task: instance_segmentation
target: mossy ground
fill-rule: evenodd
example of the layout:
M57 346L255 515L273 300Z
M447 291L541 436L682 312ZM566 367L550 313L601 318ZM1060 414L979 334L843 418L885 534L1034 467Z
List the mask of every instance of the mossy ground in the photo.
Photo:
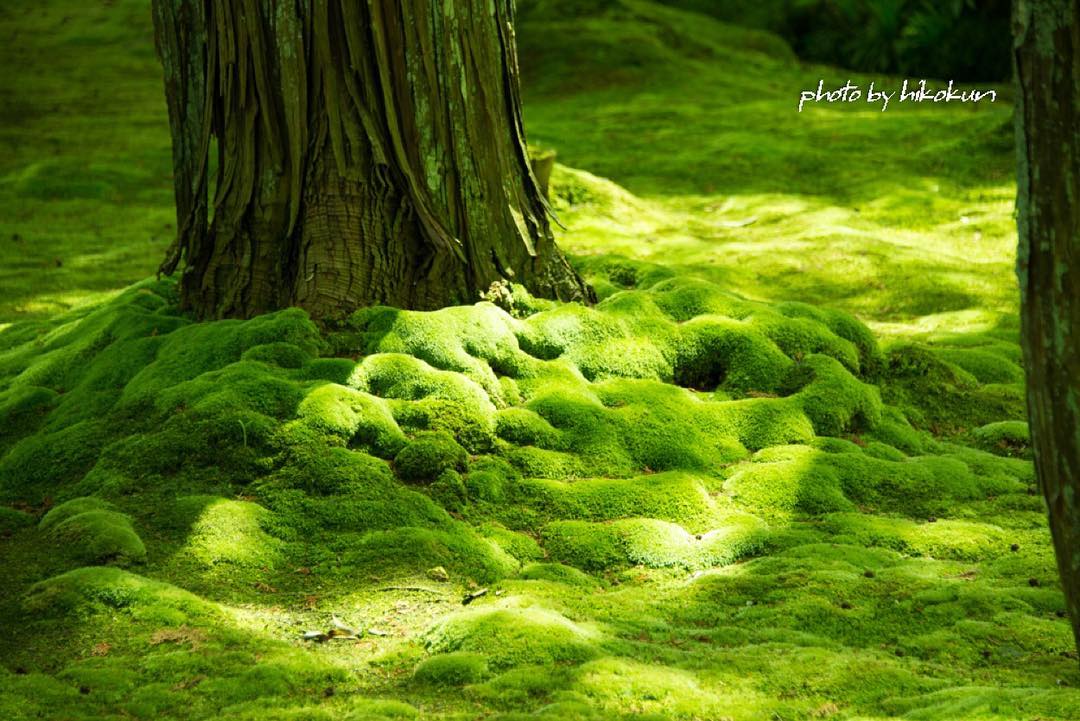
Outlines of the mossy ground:
M178 313L171 281L130 282L151 273L170 231L167 134L143 3L122 1L96 10L57 0L0 12L4 73L0 169L0 251L22 264L4 266L0 338L0 659L0 718L547 718L1051 720L1080 718L1080 678L1028 452L1016 332L1009 107L793 111L798 90L838 71L800 67L778 40L636 1L522 3L519 33L528 82L530 135L571 166L556 169L553 201L568 229L561 238L603 299L594 310L518 297L513 316L487 303L429 313L367 308L327 335L294 309L244 322L193 323ZM303 632L330 630L336 616L359 638L302 641Z

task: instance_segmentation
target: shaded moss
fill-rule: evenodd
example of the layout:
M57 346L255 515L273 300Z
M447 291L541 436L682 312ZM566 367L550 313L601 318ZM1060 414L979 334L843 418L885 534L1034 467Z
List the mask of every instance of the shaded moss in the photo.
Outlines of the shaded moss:
M112 562L123 563L142 560L146 554L145 546L133 528L128 516L114 511L102 510L88 510L68 517L53 524L48 533L60 546L64 553L85 564Z

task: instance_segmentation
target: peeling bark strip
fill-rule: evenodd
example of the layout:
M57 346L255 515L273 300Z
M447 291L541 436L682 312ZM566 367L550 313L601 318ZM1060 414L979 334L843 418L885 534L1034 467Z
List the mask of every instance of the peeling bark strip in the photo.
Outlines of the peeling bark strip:
M184 306L203 318L246 317L292 304L306 308L315 318L330 319L374 303L424 309L474 301L497 280L520 282L537 295L568 300L593 301L592 291L569 266L553 242L545 202L526 156L511 0L153 0L156 42L163 67L173 141L178 234L160 270L169 275L182 264L181 293Z
M1017 270L1021 289L1023 343L1028 387L1028 410L1038 478L1047 503L1057 559L1074 633L1080 646L1080 10L1075 0L1017 0L1014 10L1015 57L1019 92L1017 113L1019 245Z

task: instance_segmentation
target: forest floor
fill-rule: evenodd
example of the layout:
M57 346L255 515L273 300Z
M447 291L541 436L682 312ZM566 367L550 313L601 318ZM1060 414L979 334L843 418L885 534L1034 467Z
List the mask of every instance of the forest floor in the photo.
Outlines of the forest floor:
M559 152L552 199L565 229L559 239L600 294L595 309L517 297L513 315L486 303L428 313L365 308L328 336L294 309L242 322L194 323L177 312L173 282L150 278L174 230L168 133L145 1L48 1L0 9L0 459L0 717L64 719L196 718L281 719L516 718L1080 720L1080 676L1026 440L1013 263L1012 117L1007 88L993 106L796 106L801 89L899 81L801 65L778 39L634 0L521 3L519 30L530 142ZM305 639L340 624L347 637Z

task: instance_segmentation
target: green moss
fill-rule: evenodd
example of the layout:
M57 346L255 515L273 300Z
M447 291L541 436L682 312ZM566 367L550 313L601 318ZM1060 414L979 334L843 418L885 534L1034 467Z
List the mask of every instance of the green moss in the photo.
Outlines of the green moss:
M814 427L798 400L794 398L750 398L726 404L723 408L730 416L738 442L752 451L775 445L810 442L814 437Z
M321 433L336 436L351 447L358 447L382 458L393 458L408 441L394 419L388 403L383 399L339 385L329 384L319 386L307 394L297 410L299 418Z
M696 675L689 671L672 668L657 668L653 665L615 658L606 658L590 662L582 668L578 687L584 696L603 708L619 707L628 702L640 714L657 714L653 718L718 717L730 708L722 697L703 688Z
M520 579L546 581L572 586L578 586L591 589L597 586L596 580L574 567L558 563L533 563L524 567L520 574Z
M39 618L53 618L62 617L70 621L85 619L100 613L123 613L142 622L175 626L184 623L206 622L217 617L217 611L213 605L191 593L166 583L150 579L113 567L84 567L33 584L22 601L23 609Z
M891 350L886 357L886 375L881 386L882 395L886 402L902 408L909 421L917 428L928 430L938 435L954 435L979 426L1004 420L1022 420L1025 415L1023 392L1018 383L981 385L976 377L967 371L945 360L929 349L915 345L902 345Z
M964 461L954 457L924 456L893 461L875 457L861 452L836 449L828 452L806 447L791 446L770 448L755 455L752 463L737 468L725 482L725 489L757 512L771 514L780 510L819 513L849 509L855 504L917 516L927 516L947 513L952 503L1019 489L1016 477L1000 471L988 474L988 468L978 468L979 474Z
M140 370L125 386L121 401L134 404L148 398L151 402L161 390L174 387L210 371L220 369L237 362L248 349L272 343L284 343L292 345L311 355L316 355L320 342L317 329L304 312L295 308L281 311L245 321L226 320L182 327L167 335L160 347L153 362Z
M482 303L475 306L448 308L431 313L419 313L386 308L372 308L359 311L350 320L350 325L359 335L360 351L369 354L408 354L437 369L461 373L476 383L498 402L502 401L497 376L502 375L514 377L529 373L534 361L520 350L515 332L519 328L517 321L504 311L489 303Z
M560 434L555 428L542 417L535 412L525 408L513 407L498 411L496 418L496 433L502 439L516 445L535 445L542 448L557 449L563 446Z
M552 559L588 571L597 571L634 565L642 565L653 568L678 567L690 569L724 565L760 551L767 537L766 527L757 517L746 514L730 514L718 521L718 528L699 534L689 533L679 525L653 519L626 519L603 524L578 521L561 521L549 524L543 529L544 544Z
M520 562L534 561L543 558L545 554L543 550L532 537L523 533L509 530L499 524L491 523L482 526L478 529L482 536L493 541L508 554Z
M274 342L250 347L242 353L241 360L257 361L281 368L296 369L301 368L311 360L311 347L305 348L295 344L282 342Z
M1030 434L1027 423L1023 421L1002 421L985 425L972 430L972 436L977 446L998 455L1031 458L1030 439Z
M72 517L89 511L100 510L114 510L113 505L97 497L82 497L69 500L50 509L40 520L39 527L45 531L55 527L60 523Z
M444 472L450 470L465 471L468 454L449 434L439 431L419 434L405 445L394 458L394 468L398 475L405 481L416 483L432 483Z
M545 526L542 533L543 544L551 559L593 573L626 564L626 553L620 538L609 526L585 521L558 521Z
M56 509L65 513L43 518L42 527L47 529L49 536L64 554L83 564L92 564L112 562L125 563L144 560L146 553L145 546L132 526L130 518L124 514L102 508L93 508L84 503L89 510L76 510L72 507L66 509L62 506Z
M293 441L286 449L287 463L262 483L273 487L302 489L315 494L329 495L344 493L352 493L359 497L369 497L381 489L389 490L394 485L394 478L388 463L360 451L354 451L321 442L320 438L300 437L290 434Z
M469 652L452 652L436 655L426 659L417 666L413 674L414 680L425 685L457 687L480 682L488 676L488 663L486 657L481 654Z
M26 513L4 506L0 506L0 537L6 537L12 535L23 528L33 525L34 521L33 517Z
M519 2L517 19L530 136L587 171L555 167L551 198L569 232L554 232L603 300L593 309L533 299L513 287L507 299L431 312L367 308L324 336L296 309L248 321L195 324L180 311L174 280L152 280L112 293L155 269L173 225L168 134L145 7L136 0L74 8L71 0L44 0L30 13L1 17L6 78L0 184L0 244L11 261L0 269L0 497L23 511L2 510L0 625L0 717L316 719L430 718L780 718L1075 719L1073 646L1040 497L1030 461L980 451L1018 452L1024 416L1015 292L1009 102L971 112L937 108L882 114L833 107L791 112L791 87L813 87L825 69L800 67L776 39L642 0ZM72 559L46 539L63 518L123 510L147 540L146 579L99 566L47 579ZM420 628L440 625L499 675L463 689L420 681ZM390 464L409 440L442 431L473 457L420 490L399 482ZM390 634L356 642L303 643L299 631L326 627L330 613ZM88 494L116 503L73 502L37 531L25 525L50 503ZM480 619L469 628L454 611L473 580L490 586L463 611ZM451 582L432 585L425 569L446 566ZM603 582L553 558L605 574Z
M463 510L467 502L467 491L462 477L456 470L446 469L440 473L436 479L428 487L427 491L442 507L451 512L459 512Z
M919 455L929 450L926 435L921 434L913 428L900 410L887 405L884 409L881 422L871 431L865 437L875 439L899 450L908 455Z
M421 577L428 568L441 565L448 569L452 576L488 583L516 572L519 566L516 560L494 543L478 536L463 524L455 524L443 530L411 527L399 527L366 533L354 540L341 539L341 564L352 572L363 572L400 578Z
M110 436L110 428L103 421L82 421L53 433L42 432L25 438L8 451L0 460L0 498L8 500L20 500L36 503L81 479L94 463L100 450Z
M34 432L44 423L46 415L55 407L59 399L58 394L52 389L29 385L13 387L0 393L0 451L5 450L18 439Z
M1025 378L1023 370L1019 364L996 353L977 348L951 349L946 348L933 351L937 356L969 373L981 384L997 383L1014 384L1022 384Z
M478 458L472 461L469 466L468 474L465 480L467 493L471 499L493 503L501 503L505 498L509 484L520 478L520 473L505 459L492 456Z
M210 570L216 575L226 578L248 578L273 568L282 558L281 542L268 534L264 528L275 526L270 511L255 503L208 496L179 498L176 504L187 509L194 517L187 530L183 545L173 560L191 559L201 570Z
M752 462L735 471L724 485L724 490L737 498L739 502L765 513L790 512L819 513L854 509L854 504L844 495L838 473L827 464L813 462L815 455L808 449L792 448L790 457L772 462Z
M696 389L709 390L720 388L742 394L750 391L775 392L791 366L791 361L778 347L754 329L752 325L720 317L700 316L681 326L675 366L675 381L680 385Z
M462 652L485 653L492 670L500 670L515 666L558 663L579 663L597 654L598 633L574 623L555 611L538 607L493 607L466 611L448 616L428 629L423 636L425 646L433 653Z
M642 516L695 525L702 524L711 511L710 499L705 489L695 477L680 473L663 473L631 479L608 479L580 480L570 483L546 480L530 480L521 482L515 487L514 500L525 504L550 518L593 520L606 520Z
M1010 553L1010 535L1006 530L989 524L947 519L918 523L906 519L846 513L828 515L824 522L837 541L865 546L887 548L908 554L929 556L934 558L972 561Z
M856 432L873 429L881 420L883 409L878 389L857 379L835 359L820 355L810 355L802 362L785 382L788 387L799 389L796 396L817 433L821 435L840 435L846 432Z

